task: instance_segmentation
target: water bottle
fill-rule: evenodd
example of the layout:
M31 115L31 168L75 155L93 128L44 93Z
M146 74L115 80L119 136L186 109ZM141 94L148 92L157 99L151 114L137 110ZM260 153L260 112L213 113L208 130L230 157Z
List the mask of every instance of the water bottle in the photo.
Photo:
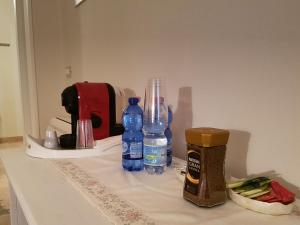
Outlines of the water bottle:
M132 171L139 171L144 169L143 160L143 134L142 130L143 124L143 113L142 109L138 106L139 98L133 97L128 99L129 105L123 112L122 121L125 130L122 136L122 146L123 150L122 157L122 165L125 170Z
M166 165L166 161L167 139L164 132L167 126L168 118L167 109L165 99L164 87L161 80L157 78L150 80L146 89L145 95L144 114L144 123L143 127L144 137L144 162L145 170L150 174L162 174L165 170Z
M168 126L166 130L165 131L165 135L167 139L167 166L170 166L172 162L172 133L171 128L170 126L173 119L173 114L171 109L169 105L168 107Z

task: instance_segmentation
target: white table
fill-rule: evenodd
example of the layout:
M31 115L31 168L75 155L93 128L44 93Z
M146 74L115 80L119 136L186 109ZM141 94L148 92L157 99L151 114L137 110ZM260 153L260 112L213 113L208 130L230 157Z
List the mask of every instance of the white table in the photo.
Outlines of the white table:
M101 225L111 224L102 216L100 212L89 203L65 178L58 170L56 170L50 162L46 160L31 158L26 155L24 149L18 150L10 150L0 151L0 156L4 165L10 184L11 200L11 221L12 225Z
M31 158L26 155L23 149L17 150L8 150L0 152L0 156L2 160L10 182L11 188L11 207L12 225L82 225L111 224L101 212L83 196L53 164L48 160ZM223 206L212 209L206 209L195 207L191 204L179 198L176 201L185 206L193 208L193 210L199 210L199 214L206 215L210 215L207 220L201 220L201 224L213 225L222 224L243 224L243 225L256 223L261 225L268 224L280 224L291 225L300 224L300 215L274 217L257 213L240 208L233 203L229 201ZM137 173L126 177L129 183L136 177L141 178L142 174ZM170 212L173 206L169 204ZM176 214L170 216L176 219ZM114 186L112 178L111 186ZM189 215L185 214L187 220ZM227 212L234 212L229 215ZM117 175L112 173L112 177ZM170 199L166 198L166 203ZM102 167L105 168L105 162ZM151 213L148 215L157 215ZM162 218L164 215L157 217ZM107 182L104 178L103 182ZM79 163L82 161L75 161Z

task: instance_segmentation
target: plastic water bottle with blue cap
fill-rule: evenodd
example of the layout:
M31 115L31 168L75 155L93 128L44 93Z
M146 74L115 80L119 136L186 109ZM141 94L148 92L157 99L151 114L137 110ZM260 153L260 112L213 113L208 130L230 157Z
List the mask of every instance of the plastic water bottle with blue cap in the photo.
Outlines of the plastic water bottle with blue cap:
M122 136L122 146L123 150L122 157L122 165L125 170L132 171L139 171L144 169L143 160L143 134L142 130L143 124L143 112L138 103L140 98L134 97L128 99L129 105L123 112L122 121L125 130Z
M173 150L172 146L173 138L171 127L171 123L173 119L173 113L170 106L168 106L168 126L166 130L165 131L165 135L167 139L167 165L168 167L171 166L172 162L172 156Z

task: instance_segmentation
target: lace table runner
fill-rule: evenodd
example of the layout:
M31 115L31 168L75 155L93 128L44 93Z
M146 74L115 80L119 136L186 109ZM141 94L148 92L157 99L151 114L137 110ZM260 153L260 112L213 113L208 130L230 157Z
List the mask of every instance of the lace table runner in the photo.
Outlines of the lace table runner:
M164 174L160 175L148 175L145 171L137 172L127 172L122 169L121 160L121 149L117 149L109 154L98 157L74 159L51 160L54 164L65 176L85 197L92 204L114 224L129 225L152 225L156 224L173 225L197 225L201 224L212 225L237 224L249 225L256 224L270 224L274 225L289 224L299 224L299 215L293 214L285 216L270 216L250 211L240 207L228 200L224 205L208 209L198 207L184 200L182 196L183 184L177 175L179 170L184 164L175 158L172 168L168 168Z
M93 204L112 222L115 224L130 225L155 225L156 223L142 212L136 208L128 202L122 199L116 194L112 193L106 186L98 181L92 177L86 172L76 165L71 162L67 160L55 160L51 162L53 162L71 181L88 199Z

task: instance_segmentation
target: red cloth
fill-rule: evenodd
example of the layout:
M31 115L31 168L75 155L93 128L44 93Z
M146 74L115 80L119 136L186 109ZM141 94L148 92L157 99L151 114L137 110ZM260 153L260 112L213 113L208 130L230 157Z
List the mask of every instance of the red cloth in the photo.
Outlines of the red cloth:
M281 185L276 181L272 181L270 184L271 190L269 193L263 195L256 198L256 200L262 201L270 203L275 202L280 202L284 204L288 204L294 201L295 199L295 194L291 192Z

